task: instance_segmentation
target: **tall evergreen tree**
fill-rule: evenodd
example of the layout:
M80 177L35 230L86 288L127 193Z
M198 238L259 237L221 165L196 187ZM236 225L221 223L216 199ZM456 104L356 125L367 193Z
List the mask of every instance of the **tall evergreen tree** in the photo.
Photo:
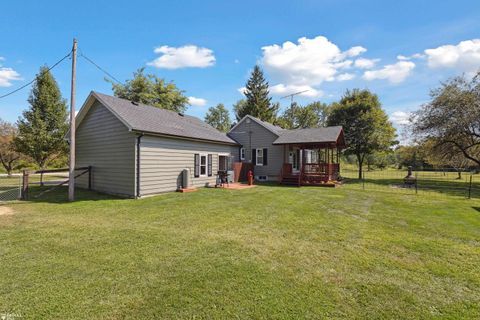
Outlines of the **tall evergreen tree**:
M277 113L279 108L279 104L271 104L271 99L269 96L269 85L264 76L263 72L257 64L253 70L245 88L244 93L246 97L246 102L244 107L242 110L243 115L251 115L265 121L273 123L276 119Z
M50 161L66 153L68 147L65 138L68 129L66 100L62 98L58 85L54 78L46 66L40 68L28 99L31 108L23 112L23 118L20 118L17 123L18 129L18 134L15 138L14 142L16 150L32 158L35 163L42 169L46 168Z
M231 122L228 110L227 110L223 104L219 104L214 107L210 107L205 117L205 122L209 124L218 130L224 132L228 132L231 126Z
M151 74L144 74L144 68L139 68L134 74L133 79L127 81L123 84L114 83L109 80L106 81L111 82L113 91L115 96L132 101L149 105L156 107L183 113L187 110L188 98L184 95L184 91L180 90L173 82L167 82L163 79Z

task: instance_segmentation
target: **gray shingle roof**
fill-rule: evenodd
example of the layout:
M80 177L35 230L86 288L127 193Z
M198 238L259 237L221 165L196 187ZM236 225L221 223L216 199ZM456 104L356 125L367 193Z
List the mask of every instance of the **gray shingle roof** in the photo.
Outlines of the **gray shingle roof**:
M261 120L257 118L250 115L248 115L249 117L253 119L266 128L271 131L277 134L278 135L280 135L281 132L285 131L285 129L267 122Z
M96 92L91 92L97 99L108 108L123 122L132 130L137 131L183 137L232 144L238 144L224 133L222 133L198 118L188 115L181 115L175 112L142 104L137 105L128 100L107 95Z
M310 128L302 129L286 130L282 131L279 137L272 144L285 144L308 143L319 143L336 142L340 135L342 131L342 126L330 126L332 127Z

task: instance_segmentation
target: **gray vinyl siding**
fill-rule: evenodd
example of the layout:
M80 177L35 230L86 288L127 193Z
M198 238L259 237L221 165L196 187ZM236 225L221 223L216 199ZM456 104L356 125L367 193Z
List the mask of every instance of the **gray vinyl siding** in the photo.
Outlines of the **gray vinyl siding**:
M182 171L186 168L190 170L190 187L202 187L208 185L215 185L216 181L216 174L218 170L218 157L220 153L230 154L238 158L238 147L214 143L193 141L182 139L153 136L145 136L141 138L140 151L140 195L143 196L171 191L174 191L182 186ZM194 177L194 155L196 153L208 155L212 153L212 176L208 176Z
M268 176L269 180L279 180L281 169L284 162L284 147L281 145L275 145L271 144L278 138L278 136L253 120L248 125L244 119L236 128L229 133L230 136L244 147L246 153L244 162L251 162L251 154L253 148L268 148L268 158L267 156L268 164L265 166L255 166L254 171L255 176ZM252 131L251 138L251 144L250 146L249 132Z
M101 192L131 197L135 197L135 135L127 130L129 129L106 108L100 102L95 102L77 129L76 134L76 167L92 166L92 189ZM88 186L88 175L77 178L77 186L85 188Z

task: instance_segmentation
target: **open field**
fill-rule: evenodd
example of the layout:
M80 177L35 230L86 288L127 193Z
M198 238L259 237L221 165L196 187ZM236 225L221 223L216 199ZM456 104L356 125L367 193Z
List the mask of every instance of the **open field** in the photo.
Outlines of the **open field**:
M312 187L292 188L266 185L244 190L226 190L208 189L186 194L173 193L139 200L122 200L83 191L76 203L65 203L66 190L55 191L36 201L0 206L1 212L10 212L0 216L0 313L19 314L24 319L42 318L53 319L142 319L289 318L357 318L378 319L409 318L480 319L480 201L455 198L428 198L403 194L366 192L349 188L324 188Z
M409 188L404 185L404 179L407 174L407 169L398 170L390 168L382 170L377 169L369 171L365 168L363 180L358 179L358 171L357 167L345 165L342 169L341 173L342 177L346 178L344 187L407 194L418 194L422 196L434 197L449 196L464 198L469 197L480 199L480 174L476 174L471 172L461 172L460 178L457 172L450 171L432 170L413 171L413 175L417 180L417 187L413 185Z

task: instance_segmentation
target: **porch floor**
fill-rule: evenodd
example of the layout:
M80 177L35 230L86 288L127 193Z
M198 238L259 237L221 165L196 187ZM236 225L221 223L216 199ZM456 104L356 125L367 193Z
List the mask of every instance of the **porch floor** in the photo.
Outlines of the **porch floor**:
M331 187L336 187L340 185L337 181L329 181L315 182L311 182L307 180L302 180L299 185L299 180L300 174L298 173L294 173L287 175L283 176L282 181L279 183L283 185L300 186L310 186ZM309 174L308 176L317 178L324 177L325 177L325 174Z

